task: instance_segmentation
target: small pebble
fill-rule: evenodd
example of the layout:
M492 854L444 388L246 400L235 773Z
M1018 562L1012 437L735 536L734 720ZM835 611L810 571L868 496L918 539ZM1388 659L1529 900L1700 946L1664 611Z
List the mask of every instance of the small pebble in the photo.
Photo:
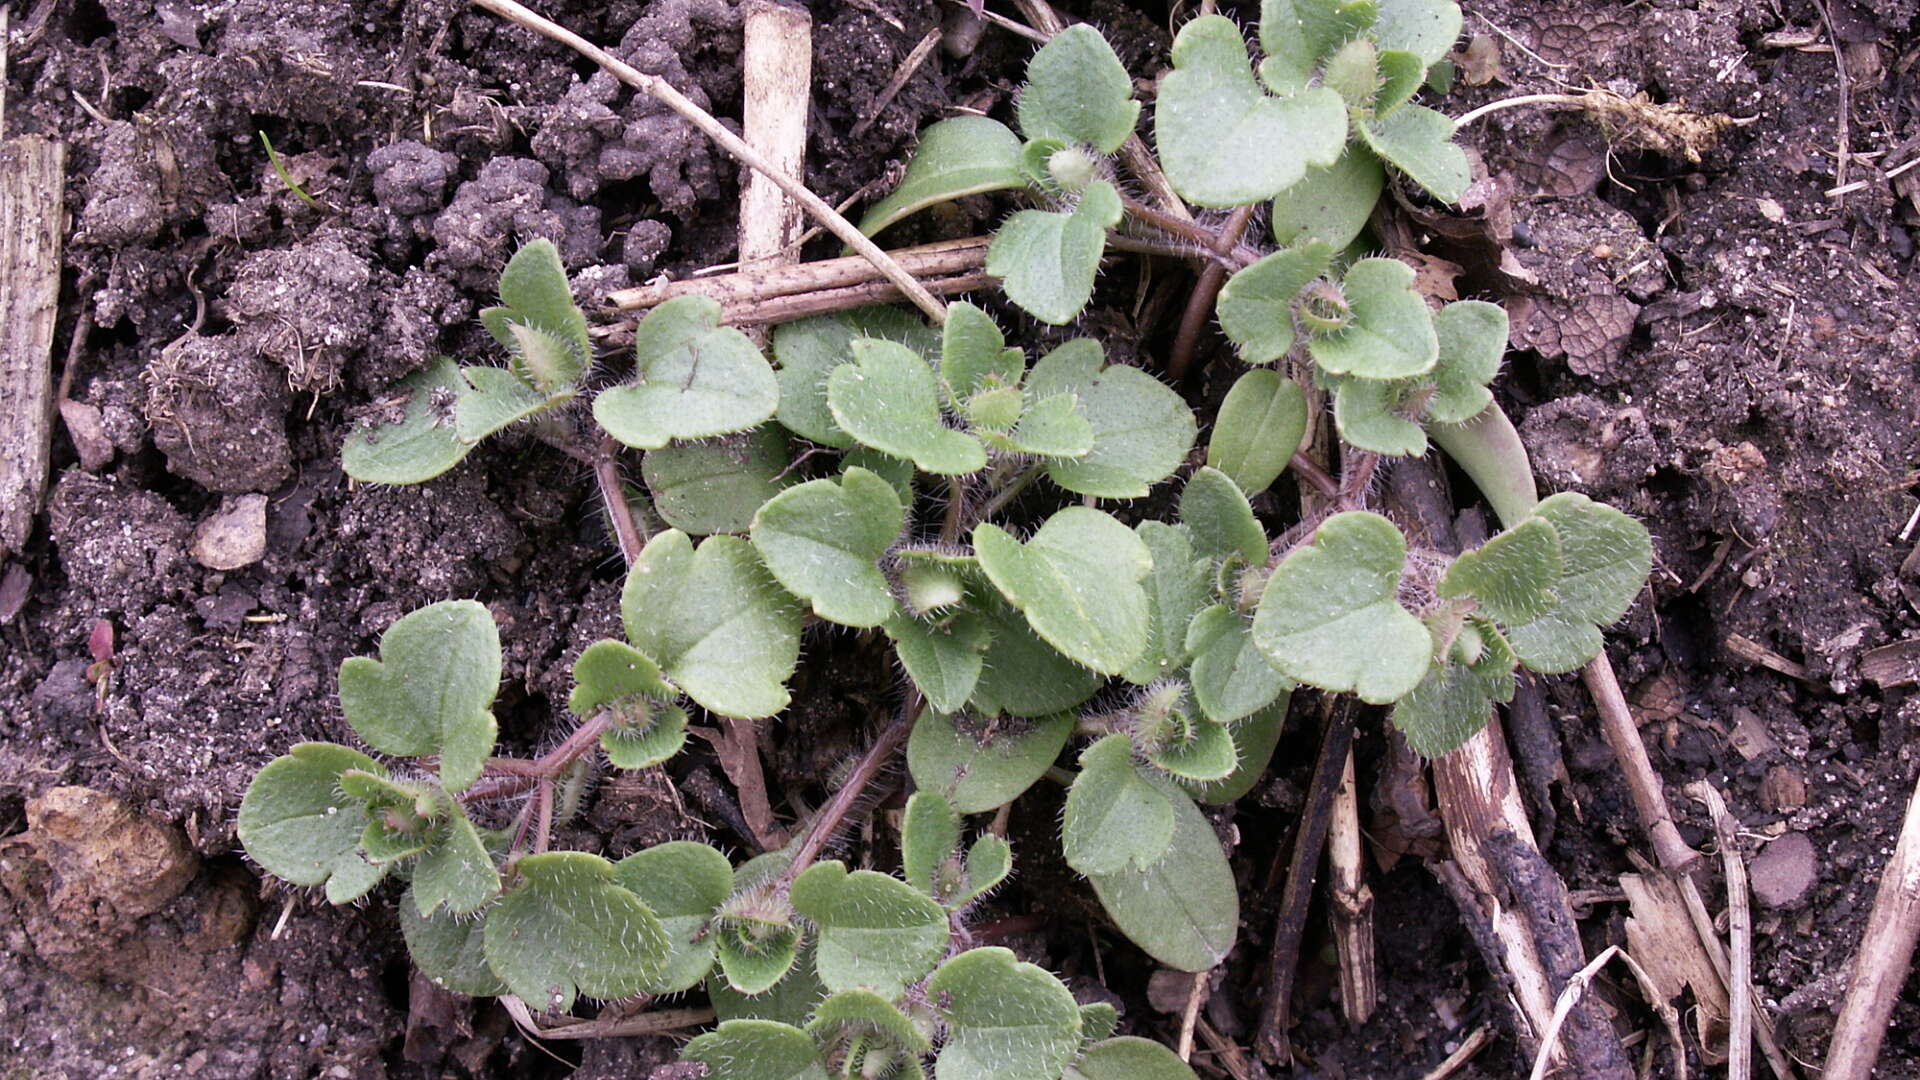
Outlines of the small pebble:
M1768 844L1753 860L1749 868L1753 895L1763 905L1774 908L1794 907L1804 901L1817 878L1817 857L1812 842L1803 832L1789 832Z
M260 494L250 494L224 500L220 509L196 527L191 551L195 559L207 568L220 571L235 570L258 561L265 554L267 497Z

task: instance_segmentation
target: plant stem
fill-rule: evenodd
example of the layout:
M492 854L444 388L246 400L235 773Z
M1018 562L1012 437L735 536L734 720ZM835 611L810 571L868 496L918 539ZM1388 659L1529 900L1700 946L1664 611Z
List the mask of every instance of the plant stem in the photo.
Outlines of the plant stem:
M1031 484L1042 472L1043 466L1037 462L1026 468L1007 485L995 493L983 503L974 519L975 523L990 520Z
M626 495L626 488L615 459L617 445L610 437L603 440L599 455L593 459L593 470L597 487L613 527L624 562L629 568L637 560L648 538L644 527L634 514Z
M847 778L810 822L807 834L782 876L782 884L789 884L816 859L834 833L909 734L913 719L920 706L920 695L914 690L909 692L898 716L879 734Z
M1203 268L1188 301L1172 350L1168 367L1168 379L1178 385L1187 374L1201 334L1210 319L1215 300L1226 279L1228 269L1218 262L1212 262ZM1235 247L1251 219L1253 206L1249 204L1236 209L1221 231L1212 251L1224 256Z
M1340 486L1316 461L1302 453L1294 453L1289 466L1297 474L1297 478L1302 479L1315 488L1322 497L1329 501L1337 499L1340 493Z
M1178 218L1122 193L1121 200L1124 211L1130 216L1157 230L1189 241L1200 249L1198 253L1230 269L1236 270L1260 258L1260 253L1245 245L1228 244L1224 253L1220 253L1221 233L1191 220Z

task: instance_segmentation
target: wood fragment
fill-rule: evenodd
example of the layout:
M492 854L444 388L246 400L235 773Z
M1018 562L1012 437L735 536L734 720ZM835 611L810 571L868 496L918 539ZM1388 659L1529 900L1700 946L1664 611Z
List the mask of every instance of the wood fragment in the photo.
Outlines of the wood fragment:
M1343 1014L1350 1025L1357 1027L1368 1022L1376 1006L1378 994L1376 979L1373 894L1365 879L1361 829L1353 752L1350 747L1333 805L1328 844L1330 912L1335 937Z
M1722 642L1727 651L1738 659L1765 667L1778 673L1803 682L1814 683L1806 667L1740 634L1729 634Z
M0 281L6 284L0 291L0 562L21 550L29 537L45 491L49 472L53 393L51 351L58 308L63 225L65 144L34 136L19 136L0 144Z
M679 295L698 294L716 299L725 306L753 304L780 297L885 281L869 260L857 255L785 267L765 268L644 285L612 292L605 298L614 309L626 311L644 310ZM915 277L938 277L983 268L990 237L979 236L890 251L890 257Z
M811 83L811 17L805 9L784 6L769 0L752 0L745 7L743 22L743 133L747 143L777 169L790 176L804 176ZM800 259L796 242L804 221L803 207L763 173L750 170L741 194L737 231L741 269L794 264Z
M1600 716L1603 737L1615 754L1639 817L1662 868L1683 875L1701 858L1680 836L1665 797L1663 784L1654 770L1605 651L1582 669L1582 676Z
M849 139L859 139L879 117L932 53L943 37L943 27L937 23L923 37L909 53L872 103L863 117L849 132Z
M1920 682L1920 637L1896 642L1870 650L1861 656L1859 663L1860 674L1883 688L1895 688Z
M1697 884L1691 874L1669 872L1669 877L1679 892L1700 943L1706 951L1723 986L1728 988L1730 1001L1732 983L1730 959L1725 945L1719 938L1712 915L1708 910ZM1769 1020L1763 1012L1754 1011L1754 1033L1776 1079L1788 1080L1797 1075L1778 1043Z
M1422 1076L1421 1080L1445 1080L1465 1066L1467 1062L1480 1053L1493 1039L1493 1030L1490 1025L1482 1024L1471 1031L1458 1047L1431 1070Z
M1688 784L1685 791L1706 805L1715 828L1727 894L1731 960L1729 976L1730 1005L1727 1080L1750 1080L1752 1073L1753 988L1751 968L1752 917L1746 871L1740 855L1736 824L1719 792L1706 782L1698 780Z
M1920 931L1920 787L1911 798L1893 855L1884 869L1853 968L1853 974L1830 1044L1823 1080L1868 1080L1906 977Z

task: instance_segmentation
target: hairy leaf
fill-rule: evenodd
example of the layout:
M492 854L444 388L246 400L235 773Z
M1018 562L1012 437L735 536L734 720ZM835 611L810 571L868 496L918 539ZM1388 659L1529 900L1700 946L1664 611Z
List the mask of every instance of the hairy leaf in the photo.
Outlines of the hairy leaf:
M867 870L848 871L839 861L822 861L802 872L791 885L793 907L819 929L815 968L823 984L832 992L861 986L892 1000L933 969L947 948L949 933L946 911L930 897L897 878Z
M1507 627L1513 650L1523 665L1546 675L1576 670L1597 655L1602 645L1599 629L1621 619L1644 584L1651 569L1652 549L1646 527L1618 510L1569 491L1544 499L1534 511L1535 518L1552 525L1559 539L1562 558L1560 575L1552 588L1558 603L1538 619Z
M441 795L442 816L427 849L414 865L410 893L422 916L432 916L441 906L454 915L465 915L477 911L499 894L501 881L492 856L459 802Z
M1497 306L1483 301L1461 301L1449 304L1433 316L1439 347L1439 356L1433 375L1437 387L1429 403L1428 416L1440 423L1463 423L1480 414L1493 402L1487 385L1496 375L1508 341L1509 321L1506 312Z
M755 1019L774 1020L794 1025L803 1025L827 993L814 972L812 943L807 943L800 951L789 972L769 989L751 997L734 988L726 974L717 970L708 977L706 989L717 1016L723 1021L731 1019Z
M669 300L652 309L636 328L634 339L636 381L601 392L594 401L593 415L602 428L625 445L641 449L659 449L675 439L697 439L747 430L774 416L781 392L772 368L751 341L740 330L720 325L722 309L718 301L700 295L684 295Z
M1230 804L1248 794L1265 774L1284 727L1290 701L1290 690L1281 692L1274 702L1230 729L1238 762L1233 773L1221 781L1196 786L1193 791L1195 798L1208 804Z
M928 997L947 1026L947 1037L934 1066L937 1080L1057 1080L1077 1048L1081 1025L1078 1007L1071 992L1055 977L1033 964L1018 961L1009 949L992 947L971 949L945 962L927 983Z
M452 359L442 356L407 377L385 395L389 400L405 399L403 419L396 423L373 423L358 427L346 438L341 451L341 466L348 476L366 483L413 484L437 477L462 460L471 448L457 436L454 418L454 403L466 384Z
M843 449L853 446L853 440L834 421L827 402L827 378L834 368L853 361L852 342L867 337L895 341L923 354L937 348L940 340L914 315L895 307L873 306L779 325L772 334L772 351L780 366L776 374L780 390L780 404L776 415L780 424L802 437L819 444Z
M922 789L909 798L904 812L901 834L903 877L909 884L930 896L938 898L936 887L942 865L956 854L959 847L961 820L948 801L936 791Z
M1228 475L1243 492L1255 494L1266 490L1288 466L1305 435L1307 423L1306 396L1296 381L1267 368L1242 373L1221 404L1207 449L1207 465Z
M941 419L938 381L927 361L907 347L888 341L861 339L853 342L854 363L837 367L828 378L828 402L836 423L859 442L894 456L910 460L927 472L956 476L976 471L986 465L986 451L973 436L946 428Z
M689 444L676 444L645 454L641 474L653 498L653 507L667 524L693 535L747 533L756 510L791 482L784 477L789 463L788 441L778 425L768 424L740 436Z
M1463 18L1459 5L1451 0L1378 0L1378 14L1374 29L1380 48L1402 50L1414 53L1426 65L1436 64L1447 56L1461 33Z
M1454 122L1443 114L1419 105L1406 104L1385 115L1359 124L1361 135L1373 152L1405 174L1437 199L1450 203L1457 203L1471 180L1471 170L1464 151L1452 141Z
M1179 504L1180 520L1191 532L1197 554L1217 564L1236 557L1245 565L1262 566L1269 556L1267 538L1242 490L1228 474L1209 466L1197 471L1189 480L1182 493Z
M339 676L340 703L350 725L372 747L385 753L408 756L440 755L440 778L448 791L460 792L476 780L495 743L496 727L490 708L498 689L501 671L500 641L491 612L476 600L439 601L402 617L382 634L379 660L357 656L342 663Z
M969 590L976 606L975 612L991 638L970 703L972 709L987 717L1005 713L1020 717L1039 717L1077 706L1093 695L1105 681L1100 674L1069 659L1037 635L1028 620L1000 596L984 575L979 575L976 585Z
M957 813L972 814L996 809L1021 795L1053 765L1074 727L1073 716L1064 713L1033 721L1003 721L990 737L975 732L975 721L962 730L951 717L927 708L916 719L907 747L908 768L918 788L941 793Z
M1471 666L1449 657L1436 664L1415 690L1395 704L1390 715L1391 723L1406 736L1409 747L1424 757L1438 757L1458 747L1487 723L1494 702L1510 701L1515 690L1515 656L1491 624L1469 621L1467 629L1485 642L1481 657Z
M611 729L601 734L600 743L612 766L626 771L650 768L675 756L685 746L688 720L687 711L679 705L647 704L645 722Z
M1470 595L1479 601L1479 610L1499 623L1511 626L1527 623L1549 612L1556 604L1554 589L1561 575L1562 555L1558 532L1543 518L1532 518L1497 535L1478 548L1458 556L1442 578L1437 589L1443 599Z
M1425 431L1420 424L1402 415L1405 395L1418 391L1414 385L1419 380L1391 381L1348 377L1333 377L1335 423L1342 439L1358 448L1389 457L1424 455L1427 444Z
M1187 627L1193 615L1209 602L1211 579L1205 557L1196 557L1187 529L1155 521L1143 521L1134 529L1150 553L1153 569L1142 582L1148 599L1149 621L1148 648L1122 675L1130 682L1142 685L1170 676L1186 664Z
M388 865L371 865L359 854L359 844L368 820L365 805L341 791L340 774L351 769L385 776L385 768L363 753L331 743L312 742L299 744L260 770L251 781L237 815L237 833L249 856L267 871L295 885L326 886L327 900L340 905L362 897L388 873Z
M934 709L950 713L962 709L973 694L981 674L985 656L991 640L984 623L972 613L962 611L936 623L899 612L888 619L884 627L894 645L897 658Z
M1415 288L1413 267L1395 258L1366 258L1354 263L1343 279L1344 296L1351 309L1351 321L1344 329L1310 339L1309 350L1316 364L1327 373L1377 380L1401 379L1428 373L1438 361L1438 343L1431 314Z
M1101 179L1088 183L1072 210L1059 212L1030 209L1018 211L1003 223L990 244L985 269L988 274L1001 279L1007 297L1038 320L1059 326L1076 319L1090 298L1104 248L1106 230L1118 224L1122 216L1121 200L1111 184Z
M1187 646L1193 657L1190 678L1197 703L1208 718L1216 722L1229 724L1262 710L1292 688L1293 683L1267 660L1254 643L1252 627L1246 618L1226 605L1215 605L1197 614L1189 628Z
M658 918L668 943L667 961L647 991L658 994L678 993L699 985L714 964L715 945L707 931L710 920L732 892L734 875L729 859L711 846L687 841L672 841L624 857L613 868L614 881L638 896Z
M926 207L968 195L1026 186L1026 180L1020 168L1021 140L1007 126L986 117L962 115L938 122L921 131L919 141L898 188L870 208L860 223L861 231L871 237L892 223Z
M903 1012L887 999L867 989L854 988L837 992L822 1002L807 1026L807 1030L818 1042L829 1045L859 1038L874 1039L903 1051L917 1054L932 1050L931 1041Z
M856 467L848 469L838 483L830 479L815 480L790 488L761 506L752 525L752 541L769 570L788 591L811 602L815 614L830 621L857 627L873 627L887 620L897 606L877 563L900 533L905 513L891 484L872 473Z
M1152 570L1152 555L1144 543L1129 529L1104 512L1081 507L1069 507L1054 514L1025 544L988 522L974 530L974 541L981 567L1000 592L1025 615L1037 634L1068 657L1103 674L1120 674L1146 650L1149 627L1148 599L1139 582Z
M512 992L534 1009L563 1012L571 1008L577 993L606 1000L640 993L658 980L671 952L663 926L641 899L614 881L614 866L598 856L571 851L527 855L518 862L519 884L489 912L483 939L487 961Z
M1312 239L1322 241L1335 251L1343 250L1361 236L1385 187L1385 171L1378 157L1359 141L1353 141L1331 166L1308 168L1301 180L1278 193L1272 201L1271 225L1276 243L1289 245Z
M828 1075L818 1059L818 1052L813 1039L801 1029L770 1020L725 1020L714 1030L695 1037L683 1048L682 1059L706 1066L706 1076L714 1080L827 1080Z
M487 329L515 358L521 369L520 373L545 395L571 388L585 372L592 356L586 317L574 301L562 261L553 242L539 238L520 248L509 260L498 283L502 306L483 310L480 317ZM541 358L527 356L515 327L533 329L550 338L559 347Z
M1179 394L1145 371L1123 364L1106 365L1098 342L1077 338L1053 350L1037 362L1027 380L1027 392L1037 398L1060 393L1076 393L1080 410L1093 426L1094 447L1082 458L1049 462L1048 476L1068 491L1100 498L1138 498L1147 495L1151 486L1171 475L1184 460L1198 433L1193 412Z
M1069 144L1087 144L1106 154L1114 153L1133 131L1141 105L1132 99L1132 78L1104 38L1090 26L1080 23L1057 34L1028 62L1028 81L1018 101L1018 123L1027 139L1057 139Z
M462 442L471 445L496 432L539 413L568 399L572 391L564 391L552 396L533 387L519 374L504 368L469 366L461 369L462 385L457 389L453 412L455 434Z
M1237 345L1241 360L1249 364L1266 364L1285 357L1297 343L1294 308L1303 290L1328 270L1335 250L1323 239L1309 239L1299 245L1279 250L1235 272L1218 293L1216 308L1223 332Z
M1083 874L1115 873L1129 868L1148 869L1165 857L1174 835L1174 808L1167 794L1143 777L1133 761L1133 743L1127 735L1115 733L1098 740L1081 755L1079 773L1067 795L1062 831L1062 850L1069 866Z
M1259 32L1261 47L1267 58L1261 65L1261 78L1278 93L1293 93L1307 86L1316 69L1341 46L1354 39L1374 25L1376 0L1263 0Z
M649 658L623 641L604 639L590 644L575 662L573 672L576 685L569 698L569 709L576 716L589 717L601 708L638 697L664 702L678 697L678 691L661 678L658 666Z
M1090 1047L1068 1071L1066 1080L1196 1080L1194 1070L1169 1048L1151 1040L1129 1035L1105 1040Z
M1162 964L1182 971L1201 972L1220 964L1233 947L1239 922L1239 896L1232 872L1208 820L1185 794L1162 782L1174 809L1174 834L1165 856L1148 869L1125 869L1115 873L1089 876L1094 890L1114 922L1127 937Z
M399 903L399 919L409 955L416 967L438 987L471 996L496 996L508 992L507 987L487 964L484 952L485 915L477 919L456 916L443 909L428 917L419 913L417 900L408 895Z
M941 377L945 384L950 402L956 406L983 391L1017 386L1025 370L1024 360L1019 351L1008 349L1002 332L992 317L969 302L955 301L949 304L947 318L942 327L941 352Z

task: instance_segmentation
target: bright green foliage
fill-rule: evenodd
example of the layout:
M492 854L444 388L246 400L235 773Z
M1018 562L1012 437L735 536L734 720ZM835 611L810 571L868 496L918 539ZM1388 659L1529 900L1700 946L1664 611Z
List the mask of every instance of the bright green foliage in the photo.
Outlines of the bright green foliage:
M1359 126L1363 138L1371 150L1383 160L1399 169L1437 198L1445 202L1458 202L1471 179L1470 167L1464 151L1451 141L1454 123L1443 114L1419 105L1406 104L1383 116L1363 122Z
M660 922L668 947L667 960L647 991L660 994L682 992L700 984L713 965L715 950L713 938L706 931L709 922L733 890L734 870L725 856L708 845L675 840L629 855L614 865L613 880L640 898Z
M1506 628L1518 661L1534 671L1551 674L1575 670L1597 655L1602 645L1599 628L1616 622L1624 615L1651 571L1652 548L1646 529L1626 514L1576 493L1559 493L1539 503L1534 517L1553 526L1561 543L1562 565L1552 590L1558 602L1538 619Z
M1106 513L1081 507L1067 507L1054 515L1024 544L996 526L984 523L975 529L974 541L982 569L1005 597L1024 613L1036 633L1066 656L1100 673L1119 674L1140 657L1147 644L1149 613L1146 593L1139 583L1152 568L1152 553L1133 532Z
M730 987L743 995L755 996L767 991L783 981L796 962L801 942L801 930L784 917L780 918L729 915L715 921L714 932L717 959Z
M675 439L697 439L747 430L774 416L781 392L772 368L749 339L735 328L720 326L722 308L718 301L700 295L684 295L668 300L650 311L634 331L636 382L603 391L594 401L594 417L603 429L626 445L642 449L659 449Z
M1137 745L1149 763L1180 781L1192 783L1218 782L1229 776L1237 764L1234 742L1226 727L1203 716L1193 707L1191 694L1184 684L1175 682L1159 687L1140 708L1135 733Z
M920 209L968 195L1025 186L1026 179L1020 168L1021 141L1007 126L985 117L960 115L934 124L921 132L919 143L898 188L870 208L860 224L861 231L870 236Z
M1010 843L993 833L981 833L969 847L964 862L964 879L950 887L942 883L942 891L936 898L953 910L958 910L995 888L1007 878L1012 869L1012 855Z
M990 245L986 265L987 273L999 279L1008 298L1039 320L1060 326L1075 319L1089 300L1105 245L1105 232L1119 223L1123 213L1118 193L1109 182L1098 180L1088 183L1072 210L1058 212L1029 209L1018 211L1000 227Z
M410 957L423 974L444 989L474 996L492 996L508 993L507 987L487 964L484 952L484 916L478 919L456 916L443 910L430 916L421 916L414 898L406 897L399 903L399 919Z
M787 438L777 425L769 424L737 437L674 445L646 453L641 473L653 497L653 507L667 524L692 535L737 534L748 532L756 510L791 481L784 477L789 461Z
M830 1047L856 1038L875 1039L899 1051L916 1054L932 1050L931 1040L906 1015L884 997L866 989L855 988L838 992L821 1002L807 1026L808 1032L819 1042Z
M1195 472L1182 492L1179 504L1180 519L1193 536L1195 550L1213 566L1235 559L1242 566L1261 566L1268 558L1267 538L1242 490L1228 474L1207 466Z
M1229 804L1248 794L1264 775L1282 733L1290 702L1290 691L1283 691L1271 704L1230 728L1238 763L1234 772L1223 780L1195 786L1192 793L1199 801L1210 804Z
M1091 1047L1068 1069L1067 1080L1195 1080L1195 1072L1171 1050L1159 1043L1138 1037L1124 1036L1105 1040Z
M1090 26L1080 23L1057 34L1031 58L1028 69L1028 82L1018 101L1018 122L1027 139L1056 139L1067 144L1088 144L1103 153L1114 153L1133 131L1141 105L1131 98L1133 80L1104 38Z
M1115 873L1129 868L1148 869L1167 855L1175 830L1174 806L1167 794L1143 777L1133 763L1133 741L1122 733L1102 737L1084 752L1080 760L1081 769L1067 795L1062 831L1062 849L1069 866L1086 875Z
M1358 448L1386 456L1416 456L1424 453L1428 442L1422 425L1404 415L1409 410L1408 397L1419 392L1415 379L1391 381L1346 377L1328 377L1334 388L1334 420L1341 438Z
M938 898L937 883L945 863L957 853L960 841L961 819L944 797L934 791L924 790L915 793L907 802L901 829L903 877L908 884L931 896Z
M1385 171L1378 157L1359 142L1349 142L1345 152L1332 166L1309 168L1301 180L1275 196L1272 202L1271 228L1276 242L1287 246L1315 238L1336 251L1345 249L1363 233L1385 187Z
M440 755L440 779L449 791L462 791L477 778L495 743L496 727L490 708L498 689L501 669L499 636L490 611L475 600L437 602L400 618L381 637L379 660L356 656L342 663L339 680L341 706L353 730L377 751L404 756Z
M1009 453L1061 459L1074 459L1086 456L1093 448L1094 434L1091 423L1079 412L1077 395L1070 393L1060 393L1037 401L1025 409L1011 431L1001 434L986 430L979 433L981 440L994 449ZM1005 396L1015 408L1021 405L1023 396L1011 387L991 392L992 396ZM989 395L982 394L973 399L976 404Z
M1308 416L1305 395L1298 383L1269 368L1244 372L1228 392L1217 415L1207 449L1206 465L1227 474L1243 492L1256 494L1267 489L1287 467L1305 436Z
M628 638L639 651L656 662L672 683L709 710L728 716L759 718L779 713L790 699L784 684L798 662L800 614L790 597L776 584L749 543L736 537L711 536L695 549L686 534L673 529L652 538L630 569L620 604Z
M815 443L840 449L853 446L853 440L835 424L827 403L827 377L835 367L853 361L852 342L867 336L901 343L922 354L937 346L940 339L910 313L893 307L875 306L783 324L773 331L772 349L780 367L776 374L781 398L776 415L781 425Z
M828 405L837 424L860 443L896 457L908 459L927 472L954 476L974 472L986 466L986 451L975 437L945 427L941 419L939 383L927 361L908 347L888 341L861 338L853 343L854 362L833 369L828 379Z
M1407 102L1426 80L1428 65L1417 55L1401 50L1382 50L1376 54L1378 90L1369 107L1374 116L1385 115Z
M971 612L959 611L937 621L924 620L905 613L895 614L884 625L901 665L935 710L951 714L963 708L975 692L991 637L982 621Z
M1048 475L1058 485L1072 492L1103 498L1137 498L1145 496L1152 485L1170 476L1185 458L1197 435L1197 423L1192 412L1180 395L1143 370L1122 364L1105 365L1102 347L1090 339L1072 339L1037 361L1025 384L1035 399L1065 392L1077 395L1080 410L1093 428L1093 448L1082 458L1049 462Z
M1449 0L1380 0L1374 31L1382 49L1408 50L1430 67L1445 58L1462 32L1463 19L1460 7Z
M861 986L891 999L932 970L947 948L949 932L946 911L929 896L896 878L868 870L849 871L838 861L824 861L811 866L794 880L791 890L792 906L819 929L815 966L821 981L831 992Z
M430 916L441 907L456 915L472 914L500 893L500 878L491 854L462 808L442 794L439 798L442 816L427 848L414 865L411 894L422 916Z
M1194 613L1209 602L1211 577L1207 559L1196 556L1187 529L1156 521L1142 521L1134 530L1151 554L1152 570L1142 583L1148 600L1149 628L1147 650L1121 675L1129 682L1142 685L1174 675L1187 661L1186 628Z
M1293 679L1336 692L1352 691L1368 703L1385 704L1406 695L1421 681L1432 660L1432 643L1424 623L1400 606L1397 595L1407 545L1398 528L1380 514L1349 512L1334 515L1321 524L1312 544L1294 550L1275 568L1260 602L1253 629L1255 643L1275 667Z
M1240 29L1229 19L1218 15L1195 18L1183 26L1171 50L1174 69L1163 79L1156 106L1155 133L1162 164L1175 189L1191 202L1210 207L1232 207L1269 198L1301 179L1308 165L1332 166L1344 147L1347 129L1345 106L1336 92L1323 88L1302 88L1286 97L1271 97L1255 82Z
M570 390L555 396L543 394L511 369L470 366L461 369L463 384L459 390L454 409L455 432L458 439L471 446L487 436L539 413L571 396Z
M956 409L980 392L1018 386L1025 371L1024 357L1018 350L1007 348L1003 333L991 316L965 300L949 303L946 321L942 325L941 350L941 377L945 383L949 401Z
M1485 725L1494 702L1508 702L1514 694L1516 661L1505 641L1490 623L1469 619L1460 633L1481 640L1481 655L1470 665L1450 656L1437 663L1417 688L1394 705L1390 721L1406 736L1409 746L1422 756L1435 757L1455 749Z
M577 992L608 1000L642 992L659 979L671 952L663 926L641 899L614 881L614 865L592 854L568 851L529 855L518 862L519 884L488 912L484 940L486 960L510 990L535 1009L561 1011L571 1008Z
M405 401L403 420L397 423L379 423L356 428L343 444L341 458L343 470L354 479L370 483L401 484L419 483L441 475L464 458L470 447L459 439L454 426L454 404L465 384L457 365L444 355L406 377L386 396Z
M1555 606L1554 587L1558 584L1563 562L1558 531L1543 518L1533 518L1494 537L1479 548L1459 555L1439 583L1438 592L1443 599L1469 595L1477 599L1480 612L1505 625L1525 624L1544 615Z
M550 240L538 239L520 248L504 267L498 287L502 305L482 310L480 320L499 343L509 351L515 372L545 396L571 389L588 368L592 355L585 316L574 302L558 251Z
M942 964L927 983L928 999L947 1026L947 1036L935 1064L935 1080L1057 1080L1077 1049L1081 1027L1079 1010L1070 991L1055 977L1035 965L1018 961L1010 950L995 947L969 950Z
M1195 698L1204 715L1217 723L1231 723L1264 709L1292 687L1293 681L1276 669L1254 643L1253 628L1245 616L1223 603L1203 610L1192 620L1188 630L1187 647L1193 657L1190 677Z
M1078 705L1093 695L1104 681L1100 673L1074 662L1039 637L1024 616L1003 598L982 575L974 592L976 613L991 638L969 707L986 717L1005 713L1020 717L1046 716Z
M1401 379L1424 374L1433 369L1438 359L1438 342L1426 303L1414 289L1414 270L1407 264L1395 259L1369 258L1356 262L1344 275L1343 290L1352 318L1344 329L1310 339L1309 350L1316 364L1327 373L1371 379Z
M1184 971L1202 972L1219 964L1233 947L1239 923L1239 900L1232 871L1207 819L1186 795L1168 786L1164 787L1174 811L1174 835L1164 857L1145 870L1130 867L1114 873L1089 875L1090 882L1109 915L1127 937L1162 964Z
M1503 308L1481 301L1462 301L1448 304L1432 317L1440 351L1433 377L1437 386L1427 409L1430 420L1442 423L1462 423L1483 412L1493 401L1487 385L1497 373L1508 341L1509 319Z
M361 803L341 790L340 776L349 769L384 775L384 768L363 753L330 743L302 743L267 765L254 777L243 799L237 819L237 833L249 856L266 870L295 885L324 886L330 903L347 903L364 895L387 874L388 865L372 865L362 858L358 849L367 818Z
M761 505L753 521L752 541L771 574L790 592L811 602L814 612L822 618L848 626L871 627L885 622L896 610L895 600L876 563L898 536L904 521L904 510L891 484L869 471L856 467L848 469L838 483L830 479L814 480L789 489Z
M711 1080L827 1080L828 1075L818 1060L814 1040L804 1031L774 1020L724 1020L715 1030L696 1036L683 1050L683 1059L704 1064Z
M1325 240L1309 239L1299 245L1279 250L1235 272L1222 288L1215 304L1223 332L1238 346L1241 359L1248 364L1266 364L1286 356L1297 341L1293 309L1301 291L1325 273L1332 262L1334 250Z
M678 705L660 705L648 702L643 705L644 715L637 708L628 713L628 722L602 733L600 742L610 764L619 769L634 770L652 767L674 757L685 746L688 718L686 710Z
M998 730L978 738L974 733L975 721L962 730L951 717L929 709L920 714L909 737L907 752L909 769L918 788L943 794L957 813L968 814L994 810L1018 797L1036 782L1056 760L1073 728L1073 716L1065 713L1032 721L1002 721Z

